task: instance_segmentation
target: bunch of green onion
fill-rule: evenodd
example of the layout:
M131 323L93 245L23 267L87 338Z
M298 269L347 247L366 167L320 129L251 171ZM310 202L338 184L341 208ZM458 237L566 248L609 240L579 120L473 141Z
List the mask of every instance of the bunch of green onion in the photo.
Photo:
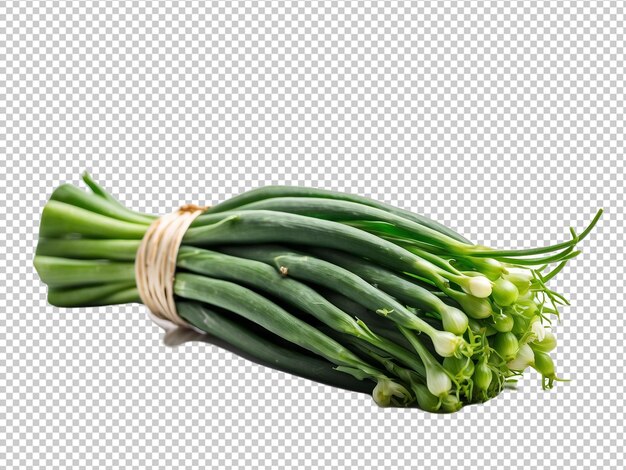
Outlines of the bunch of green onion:
M371 394L379 406L414 406L432 412L453 412L468 404L483 402L496 396L530 366L541 374L544 389L558 380L550 353L557 343L549 328L551 316L558 316L558 306L568 302L546 285L577 254L576 245L588 235L601 216L601 209L580 235L571 229L572 240L537 249L501 250L473 244L449 228L417 214L354 195L301 187L273 186L249 191L219 204L197 217L185 234L178 253L174 286L177 314L195 330L259 363L325 384ZM82 177L92 192L67 184L57 187L44 208L34 264L43 282L48 285L48 301L58 307L76 307L141 302L135 281L134 258L144 234L156 217L128 210L86 174Z

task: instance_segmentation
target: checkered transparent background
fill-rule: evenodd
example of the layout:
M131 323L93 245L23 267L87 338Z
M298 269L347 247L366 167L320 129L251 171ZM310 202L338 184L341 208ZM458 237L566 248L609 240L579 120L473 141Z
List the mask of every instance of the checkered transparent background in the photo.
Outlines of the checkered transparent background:
M624 10L621 2L350 2L165 2L7 2L0 2L0 161L0 468L385 468L427 467L518 468L616 468L623 459L624 241ZM202 343L169 349L160 343L161 334L138 305L69 310L50 307L32 265L40 212L52 189L62 182L75 182L86 168L132 208L164 214L182 202L216 202L251 188L272 183L315 186L367 195L432 216L478 241L497 246L529 246L566 239L568 223L580 229L600 206L608 212L583 246L584 252L553 283L573 301L556 333L561 343L556 353L559 374L575 379L543 393L536 375L527 375L516 391L450 416L434 416L415 410L378 409L367 396L348 393L271 371Z

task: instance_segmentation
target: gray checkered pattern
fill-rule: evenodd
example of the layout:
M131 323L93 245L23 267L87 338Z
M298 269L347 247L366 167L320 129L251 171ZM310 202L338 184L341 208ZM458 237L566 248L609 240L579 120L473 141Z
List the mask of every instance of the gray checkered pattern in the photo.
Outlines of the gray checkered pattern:
M166 2L71 2L0 2L0 202L0 469L118 468L405 468L411 465L484 468L616 468L624 458L623 342L624 326L624 9L619 2L366 2ZM584 252L553 283L573 301L556 333L561 343L556 354L559 373L574 380L543 393L537 375L529 374L514 392L450 416L429 415L416 410L378 409L367 396L347 393L259 367L209 345L193 344L170 350L160 343L161 334L138 305L70 310L48 307L45 289L31 267L40 211L53 188L63 182L75 182L86 168L132 208L164 214L182 202L213 203L251 188L272 183L315 186L367 195L433 216L477 241L497 246L529 246L568 238L568 223L580 229L600 206L608 212L583 247Z

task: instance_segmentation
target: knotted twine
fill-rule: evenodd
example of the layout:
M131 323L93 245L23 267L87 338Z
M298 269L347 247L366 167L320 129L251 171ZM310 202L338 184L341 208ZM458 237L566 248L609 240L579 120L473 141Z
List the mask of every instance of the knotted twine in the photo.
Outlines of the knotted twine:
M174 283L177 255L184 235L193 221L208 208L191 204L182 206L176 211L156 219L149 227L140 244L135 261L135 275L138 292L143 304L147 306L154 321L167 330L171 330L174 326L191 327L177 313L174 298Z

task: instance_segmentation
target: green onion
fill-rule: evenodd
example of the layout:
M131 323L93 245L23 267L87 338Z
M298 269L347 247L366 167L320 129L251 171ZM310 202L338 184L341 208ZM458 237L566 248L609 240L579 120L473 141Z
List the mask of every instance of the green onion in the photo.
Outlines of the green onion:
M439 232L464 243L469 243L464 237L445 226L424 216L367 198L355 195L336 192L312 188L282 186L267 186L267 187L256 189L232 198L212 208L212 212L221 212L225 210L230 210L241 207L254 202L273 198L286 197L296 197L319 198L330 199L334 201L348 201L380 209L389 213L397 215Z
M549 331L545 331L543 340L539 341L535 341L530 344L530 346L533 350L548 353L556 348L556 339L553 333Z
M517 299L519 295L519 292L516 286L510 281L506 279L502 278L494 282L493 287L493 298L497 304L504 307L513 304Z
M410 330L400 326L399 328L415 349L423 362L426 370L427 388L434 396L441 397L447 396L452 389L452 383L448 374L432 355Z
M490 386L492 382L493 378L493 373L491 368L488 364L486 360L483 358L475 365L473 377L472 377L475 389L480 392L481 397L486 398L486 393Z
M503 333L508 332L512 330L514 325L514 320L512 316L508 314L504 313L494 315L494 323L493 327L499 332Z
M216 338L222 341L221 345L253 360L258 363L272 367L276 369L326 384L350 390L371 394L373 387L366 382L357 379L348 374L335 370L332 363L321 358L283 347L277 342L266 336L261 336L240 322L228 318L225 314L198 302L182 301L177 303L177 309L181 316L196 328L206 332L211 336L205 335L207 342Z
M400 403L409 402L410 394L402 385L394 383L381 372L363 361L346 348L307 323L291 315L280 307L259 294L233 283L192 274L179 273L174 284L176 294L183 298L199 301L231 311L244 317L292 343L317 354L337 365L339 369L358 378L366 377L382 385L374 398L386 405L396 398L400 398ZM389 397L383 394L389 392Z
M281 275L279 271L264 263L256 261L193 247L182 247L179 251L177 266L192 272L215 278L232 281L236 283L264 291L317 318L323 323L336 330L365 340L385 351L419 372L423 370L422 364L412 355L398 345L375 334L362 322L352 317L328 301L321 295L307 285L297 281L288 276Z
M402 302L406 305L436 314L442 319L444 330L461 336L468 329L468 319L466 314L458 309L448 305L426 288L422 286L414 279L398 274L367 261L335 250L321 249L308 250L316 255L341 267L357 275L376 287Z
M542 375L542 385L543 389L551 389L553 386L555 381L568 381L564 379L556 377L554 362L548 353L539 351L535 351L534 354L535 359L533 367Z
M339 292L356 302L401 326L424 333L430 337L438 353L443 357L468 353L470 346L460 337L449 332L437 330L422 319L412 313L404 306L390 296L366 282L361 278L351 272L331 263L300 253L285 251L279 247L262 246L248 247L228 247L225 251L236 256L254 259L274 265L279 271L283 267L289 276L303 281L315 283Z
M510 360L507 364L507 366L510 370L521 371L525 369L529 366L534 364L535 360L535 356L530 346L526 344L522 344L519 348L518 352L514 359Z
M471 378L474 373L475 367L471 359L467 358L445 357L443 361L443 367L455 377L459 381L467 380Z
M518 339L514 333L510 332L503 333L499 333L495 335L494 346L493 346L495 350L505 362L513 360L517 355L519 351L519 343Z
M539 316L536 316L531 319L530 326L530 331L531 331L535 341L540 342L544 340L545 336L545 329L543 325Z
M444 290L445 294L455 301L462 307L464 312L470 317L476 319L482 319L491 317L494 313L491 305L488 299L480 298L448 288Z
M506 274L502 277L516 286L519 295L526 294L532 285L533 278L532 274L529 270L525 269L517 268L508 268Z
M558 379L549 353L556 347L556 338L543 326L568 300L547 286L579 252L578 244L587 237L602 215L601 209L580 235L571 229L571 240L537 248L497 249L471 243L453 230L426 217L359 196L318 189L276 186L256 189L218 204L193 220L184 233L175 258L171 253L172 271L159 279L156 291L174 289L168 305L175 306L174 316L166 317L180 325L165 336L169 344L194 340L210 342L264 365L325 384L371 394L378 406L415 407L431 412L453 412L468 404L484 402L500 394L508 380L530 366L541 372L543 388L551 388ZM156 220L161 227L177 217L163 219L126 208L85 173L86 191L67 183L56 188L43 210L34 265L41 279L48 287L48 302L59 307L80 307L142 302L155 306L146 296L143 269L158 269L143 256Z
M485 276L468 276L451 273L416 255L390 242L367 232L340 223L293 214L261 210L249 210L218 213L203 216L186 232L183 242L195 246L212 246L230 243L242 244L286 242L342 250L355 255L365 257L391 269L408 272L423 277L438 287L446 289L451 281L460 286L465 292L478 297L487 297L491 292L491 283ZM127 229L132 232L132 226Z

